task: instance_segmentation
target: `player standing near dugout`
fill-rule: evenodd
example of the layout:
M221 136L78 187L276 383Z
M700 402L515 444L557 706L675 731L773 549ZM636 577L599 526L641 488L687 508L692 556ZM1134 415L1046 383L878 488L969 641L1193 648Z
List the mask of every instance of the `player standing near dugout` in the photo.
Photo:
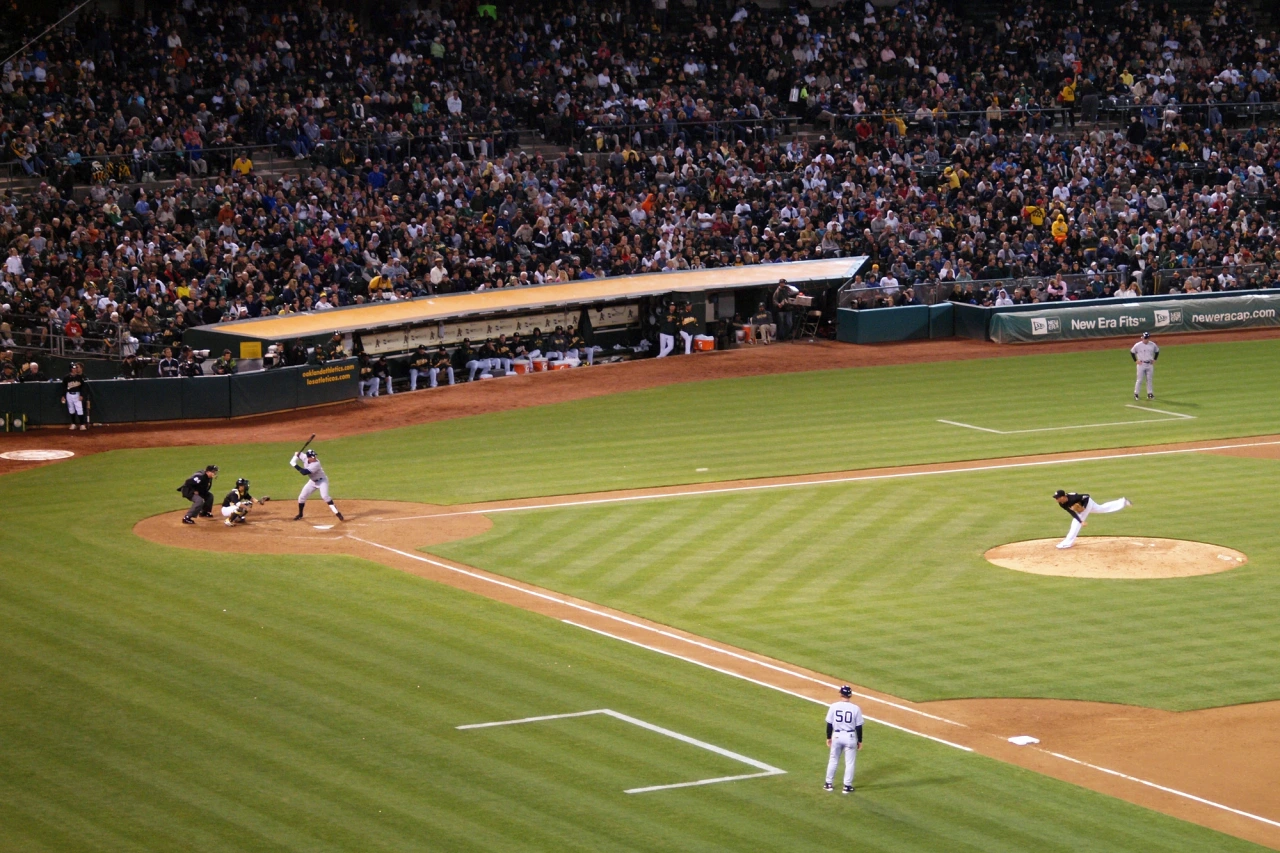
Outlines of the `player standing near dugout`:
M290 464L301 474L309 478L298 496L298 513L293 520L300 520L304 517L305 502L313 492L319 491L322 498L340 522L345 520L343 515L336 506L330 496L328 479L315 451L308 448L303 454L296 453L291 456Z
M1138 400L1141 385L1145 377L1148 400L1154 400L1153 383L1154 364L1159 355L1159 346L1152 340L1149 332L1143 332L1141 338L1130 350L1131 356L1137 365L1137 375L1134 388L1134 399Z
M852 690L848 685L840 687L841 699L830 705L826 717L826 736L829 749L829 759L823 790L832 791L835 774L842 752L845 760L845 765L842 794L849 794L854 792L853 784L857 753L862 748L863 730L863 715L859 706L851 702Z
M68 412L72 419L69 429L74 430L79 426L80 431L87 430L89 405L87 381L83 374L83 366L78 362L73 362L70 366L70 371L62 380L62 390L61 401L67 408Z

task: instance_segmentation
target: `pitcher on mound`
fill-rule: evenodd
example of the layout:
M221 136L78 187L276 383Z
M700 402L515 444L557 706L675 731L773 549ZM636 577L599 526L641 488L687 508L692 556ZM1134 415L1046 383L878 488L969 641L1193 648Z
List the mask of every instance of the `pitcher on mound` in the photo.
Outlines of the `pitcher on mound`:
M1071 515L1073 520L1066 538L1055 547L1059 549L1068 549L1074 544L1079 533L1090 513L1110 513L1119 511L1132 505L1128 499L1123 497L1100 505L1086 493L1069 493L1059 488L1053 495L1058 504Z

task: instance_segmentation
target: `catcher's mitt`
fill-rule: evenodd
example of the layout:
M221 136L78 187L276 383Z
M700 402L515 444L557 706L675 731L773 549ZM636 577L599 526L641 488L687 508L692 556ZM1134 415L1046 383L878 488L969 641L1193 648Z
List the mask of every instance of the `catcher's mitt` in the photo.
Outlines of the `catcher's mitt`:
M270 496L265 496L258 499L258 504L263 505L271 500Z

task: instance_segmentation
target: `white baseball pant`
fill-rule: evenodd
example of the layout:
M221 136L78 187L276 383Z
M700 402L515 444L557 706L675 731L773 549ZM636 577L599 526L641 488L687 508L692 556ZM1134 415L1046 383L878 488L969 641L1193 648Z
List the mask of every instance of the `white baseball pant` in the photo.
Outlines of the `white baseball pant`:
M78 392L68 392L66 395L66 405L69 414L75 416L84 416L84 409L82 395Z
M659 352L657 357L660 358L670 355L674 348L674 336L662 333L659 333Z
M1140 393L1140 388L1145 377L1148 396L1153 394L1153 382L1154 364L1151 362L1139 362L1137 365L1135 386L1134 391L1135 396Z
M683 339L686 355L690 355L692 346L693 336L692 334L683 330L679 330L679 336Z
M834 732L831 743L829 759L826 775L826 783L831 784L834 779L842 752L845 761L844 780L844 786L853 786L857 753L857 737L855 732Z
M1073 519L1067 537L1056 547L1066 549L1073 545L1082 527L1082 521L1086 520L1090 513L1111 513L1123 510L1128 503L1124 497L1100 505L1090 497L1086 507L1079 513L1080 519Z
M318 490L322 498L327 502L331 500L327 478L317 481L309 480L304 485L298 497L298 502L303 504L309 497L309 496Z

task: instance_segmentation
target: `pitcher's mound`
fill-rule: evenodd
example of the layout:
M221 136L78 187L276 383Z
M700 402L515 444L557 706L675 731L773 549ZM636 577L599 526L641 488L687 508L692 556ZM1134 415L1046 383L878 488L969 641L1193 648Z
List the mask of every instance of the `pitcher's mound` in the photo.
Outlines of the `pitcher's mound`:
M1245 554L1229 548L1200 542L1157 538L1088 536L1079 538L1071 548L1059 550L1055 546L1061 539L1042 539L1010 543L990 549L984 554L987 560L1001 567L1034 574L1084 578L1127 579L1177 578L1224 572L1244 564L1248 560Z

